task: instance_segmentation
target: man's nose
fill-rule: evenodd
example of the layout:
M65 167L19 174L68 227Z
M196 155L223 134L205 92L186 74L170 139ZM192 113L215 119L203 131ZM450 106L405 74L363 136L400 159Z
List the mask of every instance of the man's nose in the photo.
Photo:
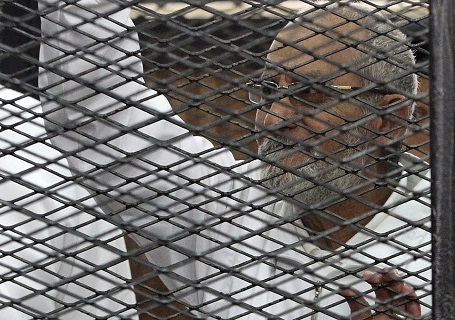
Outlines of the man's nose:
M275 127L286 128L291 129L296 127L297 116L298 114L294 107L292 106L288 97L285 97L272 103L269 110L268 110L264 120L264 124L266 127L277 126Z

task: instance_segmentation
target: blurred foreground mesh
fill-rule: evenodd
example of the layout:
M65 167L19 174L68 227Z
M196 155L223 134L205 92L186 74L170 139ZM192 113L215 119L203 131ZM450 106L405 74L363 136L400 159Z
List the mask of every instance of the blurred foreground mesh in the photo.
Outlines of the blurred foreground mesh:
M277 219L278 212L269 212L266 195L255 203L230 204L247 188L257 186L257 181L246 179L241 188L222 192L224 181L212 188L204 182L224 172L231 180L241 180L242 165L258 159L256 139L261 135L255 128L255 115L258 107L249 103L246 82L260 78L270 46L281 28L299 16L298 10L305 1L205 1L201 2L153 1L110 2L131 7L135 28L127 28L125 39L136 30L139 34L140 51L146 85L166 97L191 134L209 139L214 147L197 157L186 151L187 160L169 164L151 163L161 170L181 178L181 185L173 185L149 199L139 199L133 190L130 195L114 189L106 196L105 203L120 201L125 207L134 206L146 217L151 217L148 225L114 218L117 213L106 215L90 193L80 186L89 173L70 172L66 157L73 154L56 147L48 140L73 129L65 128L45 133L44 121L52 121L35 99L44 98L69 108L85 99L71 101L62 96L53 96L38 87L38 67L55 73L55 61L40 64L38 54L41 38L37 1L4 1L1 8L0 103L1 107L1 173L0 298L0 315L38 319L129 318L153 319L193 317L243 319L286 319L303 304L308 307L300 318L314 317L319 311L320 317L343 318L331 311L341 300L323 308L312 300L305 300L308 294L323 288L325 296L336 296L345 277L356 275L361 269L343 269L336 255L325 257L326 266L320 266L322 258L313 256L299 247L308 242L313 245L319 238L316 234L294 243L274 238L272 230L281 228L289 221ZM413 72L419 76L419 94L406 97L417 104L399 153L408 152L415 155L414 162L399 173L402 177L414 175L423 178L429 167L429 96L428 1L363 1L378 8L407 35L417 59ZM337 252L343 257L356 253L370 261L364 270L382 263L395 270L405 279L418 283L418 294L424 308L431 311L431 282L428 278L430 268L411 270L407 266L412 260L422 259L431 263L430 242L414 246L407 244L407 231L414 227L430 233L429 217L414 221L395 215L400 223L391 231L368 233L371 238L354 247L345 246ZM429 207L429 190L402 190L388 177L373 177L402 196L401 201L389 205L383 212L414 202ZM227 206L229 215L221 217L212 212L204 212L210 219L193 222L185 220L184 214L195 208L204 211L204 205L211 202ZM147 226L164 222L179 230L172 238L152 238L143 231ZM168 265L149 261L145 255L164 248L177 252L180 261ZM203 156L225 149L231 151L236 159L246 161L227 168ZM212 243L209 251L192 255L183 249L193 233ZM302 265L281 266L275 261L284 251L304 257ZM186 179L185 174L198 166L199 162L210 164L213 172L208 176ZM234 261L217 261L209 255L227 248L242 257ZM290 290L287 285L294 282L308 282L308 273L318 280L302 292ZM250 246L257 237L263 237L277 251L272 253ZM394 248L393 254L370 256L377 242ZM185 268L193 268L188 273L198 273L197 268L210 270L196 282L179 272ZM253 267L261 264L278 270L274 277L262 277ZM235 222L244 215L263 227L258 230ZM83 114L108 122L107 126L118 126L108 118L116 109L102 114ZM242 285L220 288L216 286L229 276L235 277ZM231 225L226 230L239 229L238 235L220 232L215 239L211 233L224 224ZM202 304L190 305L185 299L192 294L208 296ZM98 83L84 84L86 74L76 74L74 80L96 91ZM279 200L296 202L277 190L271 192ZM176 287L168 288L159 276L169 278L177 283ZM334 277L320 278L326 268L337 270ZM194 184L211 192L211 199L202 191L191 193ZM267 304L253 304L255 297L267 295ZM174 200L161 206L153 203L160 197ZM120 176L119 189L133 180ZM70 1L59 6L84 5L84 1ZM120 128L121 132L136 133L142 128ZM186 191L186 198L177 198L172 194L180 190ZM164 142L161 146L177 153L181 151ZM96 149L100 141L86 144L86 149ZM296 310L276 309L293 304ZM102 142L111 147L112 136ZM93 20L82 20L81 25L97 20L95 13ZM384 209L371 207L372 215ZM142 237L151 241L144 244L137 240ZM112 164L112 173L116 167L127 161ZM183 163L185 171L174 168ZM46 14L59 8L50 6ZM141 171L143 165L131 164ZM103 61L111 57L95 57ZM68 49L68 58L75 53ZM145 172L140 179L148 180ZM328 215L323 209L317 214ZM111 170L107 165L98 168ZM99 62L99 68L108 68ZM134 82L136 78L124 80Z

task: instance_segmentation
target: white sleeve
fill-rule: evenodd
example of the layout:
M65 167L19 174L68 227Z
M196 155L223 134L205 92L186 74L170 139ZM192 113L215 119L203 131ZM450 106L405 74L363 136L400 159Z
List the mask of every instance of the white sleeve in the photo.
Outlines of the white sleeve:
M43 35L40 57L42 68L38 82L48 95L43 104L48 130L52 143L65 153L74 176L91 191L102 210L125 228L142 248L147 248L147 258L156 265L165 268L175 264L186 265L179 270L177 278L193 281L209 274L209 265L199 266L192 257L210 250L218 244L214 239L224 236L220 217L238 211L238 203L224 195L232 191L232 178L227 171L219 170L233 165L235 160L229 151L216 151L208 140L194 136L184 128L185 124L174 114L166 98L144 86L137 33L133 31L133 24L129 17L130 10L119 7L127 2L84 0L71 5L61 2L41 0L40 5ZM200 302L198 293L184 297L187 302L195 304ZM181 283L167 278L165 282L169 289L177 288ZM205 225L219 225L201 233L193 232Z
M124 240L116 226L95 218L92 213L94 204L85 190L70 182L71 175L61 154L49 146L49 142L41 140L46 136L42 119L36 117L41 107L37 100L0 86L1 107L0 116L2 127L15 129L0 131L0 148L6 152L0 159L0 197L2 204L0 210L1 220L0 247L2 254L0 258L0 273L8 276L0 284L0 303L10 304L12 308L0 308L0 319L20 319L41 318L45 315L65 320L69 319L88 320L96 316L104 317L117 313L129 318L137 319L134 310L128 308L135 304L134 292L124 284L131 276L129 265L123 257L126 251ZM79 209L82 203L87 211Z
M139 52L138 36L129 17L130 9L121 7L126 3L116 1L84 0L72 5L53 0L39 2L42 14L42 43L40 57L42 66L39 81L40 87L46 90L47 98L42 101L52 142L66 154L74 175L86 176L84 183L92 192L97 194L96 199L106 213L117 214L124 220L135 220L146 211L164 209L177 205L175 200L197 202L202 198L189 199L209 186L221 185L228 177L216 173L216 165L228 167L235 162L231 152L208 152L214 148L208 140L191 135L180 118L172 114L172 110L166 98L145 86L142 78L143 70ZM169 192L180 186L187 186L164 196L162 192ZM207 161L199 164L199 157L205 157ZM129 210L130 206L143 207L138 210Z

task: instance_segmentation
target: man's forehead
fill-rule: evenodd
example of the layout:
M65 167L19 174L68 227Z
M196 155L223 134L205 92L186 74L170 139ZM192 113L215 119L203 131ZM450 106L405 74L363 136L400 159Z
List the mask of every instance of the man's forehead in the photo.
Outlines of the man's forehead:
M303 81L306 79L311 82L312 81L317 81L322 80L328 77L333 76L337 73L337 69L332 67L330 71L326 68L312 68L310 63L303 66L297 67L288 67L272 62L267 62L266 66L262 75L262 78L267 78L271 79L280 76L285 76L290 81Z
M303 52L297 48L285 48L279 49L268 54L266 66L267 69L284 70L288 70L298 74L313 74L317 75L335 71L341 69L346 69L356 61L365 56L358 50L352 47L332 46L327 46L310 53Z
M352 63L356 59L366 56L354 46L367 36L365 30L360 30L358 26L352 23L340 24L339 19L335 19L330 17L324 25L329 25L337 23L339 30L335 32L327 32L321 33L299 24L290 24L282 30L272 44L267 59L269 68L291 70L298 75L333 73Z

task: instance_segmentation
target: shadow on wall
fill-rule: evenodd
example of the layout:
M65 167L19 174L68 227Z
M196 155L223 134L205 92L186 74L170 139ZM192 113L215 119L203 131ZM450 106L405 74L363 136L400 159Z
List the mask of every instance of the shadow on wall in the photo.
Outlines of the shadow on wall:
M2 20L0 24L0 42L3 48L0 57L0 77L3 85L24 93L30 91L35 98L39 97L34 89L37 88L39 47L40 29L40 17L36 14L37 8L37 0L23 0L21 1L4 3L2 6ZM20 84L19 81L26 84Z

